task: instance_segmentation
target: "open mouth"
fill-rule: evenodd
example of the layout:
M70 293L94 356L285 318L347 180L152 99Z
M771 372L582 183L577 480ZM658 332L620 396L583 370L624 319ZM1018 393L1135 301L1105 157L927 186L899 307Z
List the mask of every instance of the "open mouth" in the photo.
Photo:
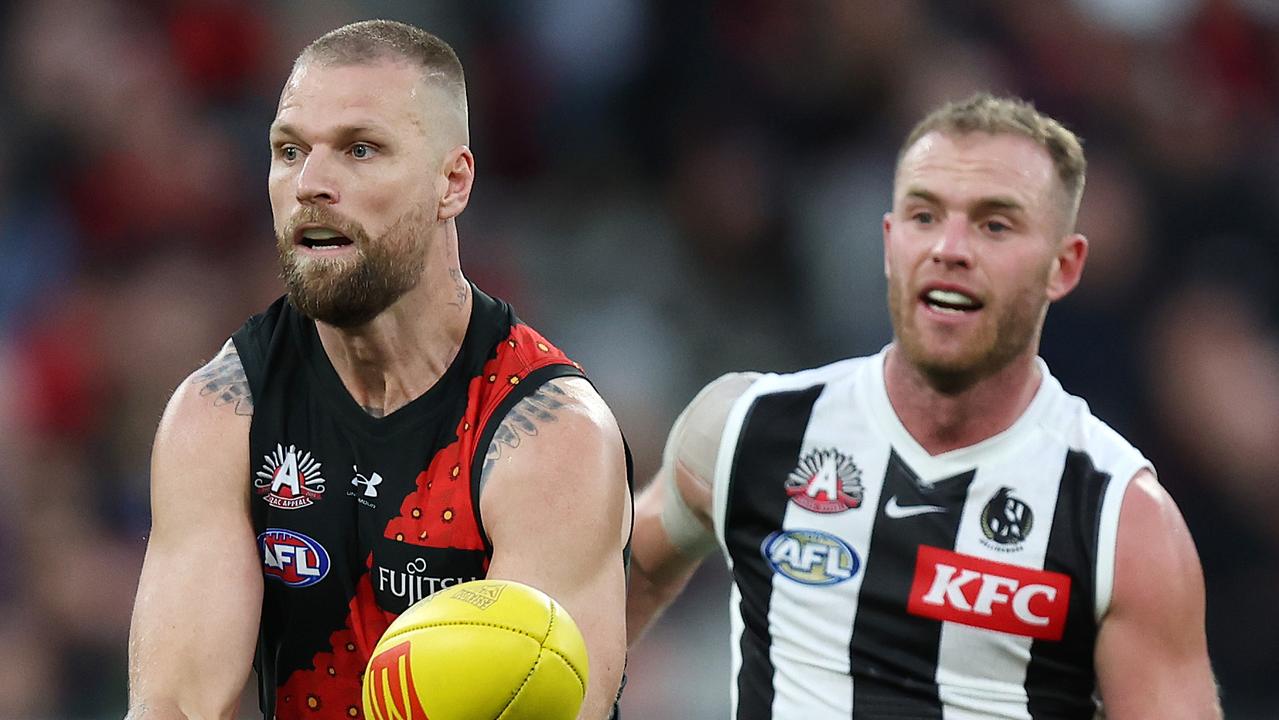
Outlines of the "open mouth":
M319 227L303 229L297 238L297 244L316 250L329 250L351 245L351 240L331 228Z
M959 291L934 288L926 291L920 295L921 301L931 309L937 312L945 314L960 314L979 310L984 306L979 300L965 293Z

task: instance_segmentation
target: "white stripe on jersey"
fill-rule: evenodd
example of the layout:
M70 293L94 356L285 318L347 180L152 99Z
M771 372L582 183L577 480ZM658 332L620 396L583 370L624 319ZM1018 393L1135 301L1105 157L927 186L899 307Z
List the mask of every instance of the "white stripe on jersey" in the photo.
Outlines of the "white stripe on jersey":
M849 679L849 649L864 572L859 570L852 578L834 586L816 586L793 583L780 574L773 575L773 597L769 613L770 626L777 629L770 654L776 671L773 717L779 720L805 720L824 717L850 717L855 689ZM867 424L868 417L852 401L852 374L830 380L816 402L801 448L801 457L814 451L831 448L847 448L850 438L873 434L874 429ZM783 527L787 529L819 530L840 537L851 547L864 567L879 496L878 485L866 486L860 507L837 514L814 513L788 502ZM889 459L888 446L883 443L872 452L854 452L852 456L867 476L882 477Z

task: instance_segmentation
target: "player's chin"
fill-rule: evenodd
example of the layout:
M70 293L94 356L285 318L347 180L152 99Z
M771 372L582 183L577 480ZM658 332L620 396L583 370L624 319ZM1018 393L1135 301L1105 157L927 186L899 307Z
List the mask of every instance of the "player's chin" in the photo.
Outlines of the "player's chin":
M907 359L926 376L944 385L964 384L965 379L980 374L988 358L987 343L982 343L979 338L958 336L954 333L925 333L914 338L914 342L904 343Z

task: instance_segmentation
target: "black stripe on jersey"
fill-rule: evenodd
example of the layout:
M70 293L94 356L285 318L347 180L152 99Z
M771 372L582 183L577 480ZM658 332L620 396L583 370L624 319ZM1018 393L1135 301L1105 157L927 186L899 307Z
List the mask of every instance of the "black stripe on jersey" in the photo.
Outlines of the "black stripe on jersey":
M761 545L768 534L781 528L788 500L784 487L785 478L796 466L813 407L826 385L817 385L806 389L764 395L756 399L744 419L737 443L729 483L725 522L726 531L725 542L733 563L732 574L741 596L739 609L744 625L740 643L742 666L737 679L738 697L737 720L768 720L772 716L774 668L769 655L771 640L768 619L772 588L772 570L762 556Z
M1096 591L1095 580L1101 501L1110 480L1110 474L1098 471L1087 453L1068 451L1047 546L1044 570L1071 575L1071 591L1064 633L1061 641L1035 640L1032 644L1025 684L1030 700L1029 709L1032 718L1093 718L1095 711L1092 697L1096 688L1093 658L1097 627L1094 617Z
M950 550L954 548L963 508L975 470L934 482L925 482L893 451L890 455L870 541L850 646L850 665L853 676L853 718L942 718L942 708L935 680L942 622L909 614L907 608L920 544ZM885 505L895 497L897 506L938 506L946 510L895 518L885 515Z

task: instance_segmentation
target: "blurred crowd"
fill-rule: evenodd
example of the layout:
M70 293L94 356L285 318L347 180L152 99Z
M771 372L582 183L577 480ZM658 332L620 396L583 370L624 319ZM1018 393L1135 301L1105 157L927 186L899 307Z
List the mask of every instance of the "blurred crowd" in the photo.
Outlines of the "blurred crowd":
M640 484L654 471L669 422L700 385L732 369L791 370L877 350L890 339L882 271L880 218L889 205L894 155L907 129L933 105L983 89L1026 96L1083 136L1091 167L1079 226L1092 240L1083 286L1049 313L1042 353L1065 386L1152 457L1197 540L1207 579L1209 645L1229 718L1279 717L1279 478L1271 451L1279 440L1279 2L1272 0L595 0L474 1L28 0L0 4L0 520L0 718L118 718L125 706L128 620L149 525L148 467L151 436L172 387L210 356L240 323L280 294L266 191L267 128L291 60L307 41L350 20L382 16L417 23L453 43L467 69L478 182L459 227L464 271L583 363L614 408L635 451ZM728 688L724 574L710 566L632 657L624 710L638 719L723 717Z

